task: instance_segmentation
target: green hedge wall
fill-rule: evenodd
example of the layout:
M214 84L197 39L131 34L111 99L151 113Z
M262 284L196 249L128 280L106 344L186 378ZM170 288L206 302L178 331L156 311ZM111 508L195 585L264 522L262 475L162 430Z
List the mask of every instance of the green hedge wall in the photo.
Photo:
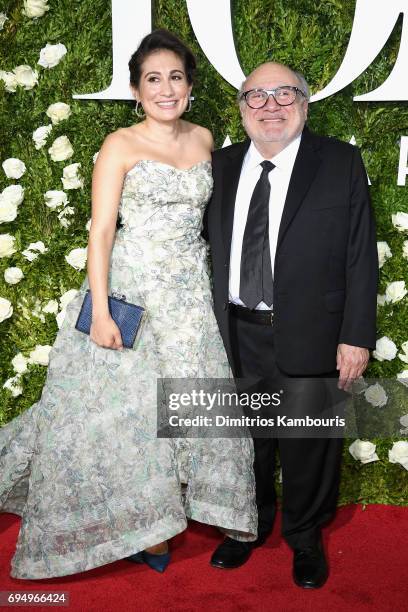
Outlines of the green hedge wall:
M39 399L46 374L46 367L32 364L21 377L22 393L16 397L1 386L15 373L11 364L13 357L21 351L26 357L36 345L51 345L57 332L55 315L41 314L41 308L50 300L58 300L64 292L81 284L85 271L76 271L64 258L72 249L86 246L88 234L85 226L90 216L90 189L93 164L92 159L108 132L135 122L133 106L130 102L72 100L72 93L99 91L109 85L112 72L110 3L105 0L56 0L50 2L50 10L37 20L24 16L22 0L0 2L0 9L9 17L0 33L0 70L11 71L16 65L27 64L39 71L39 83L31 91L18 87L15 93L7 92L0 80L0 163L10 157L20 158L27 165L27 172L18 180L8 179L0 168L0 191L11 184L21 184L26 192L16 220L1 225L0 234L9 233L15 237L17 253L0 259L0 297L11 300L14 315L0 323L0 424L4 424ZM408 133L408 108L406 103L357 103L352 100L354 94L364 93L381 84L389 74L398 52L402 27L400 19L385 47L370 68L345 90L311 106L309 124L313 130L349 141L354 133L362 151L372 183L371 191L376 214L379 240L387 241L393 255L382 267L379 293L383 295L388 282L407 279L407 261L402 255L404 236L392 225L391 214L407 210L406 189L396 185L400 136ZM321 89L337 71L346 50L354 15L355 0L236 0L232 2L235 39L240 60L246 74L259 63L272 59L286 63L305 73L313 91ZM196 100L189 118L211 129L219 147L228 133L233 142L242 139L243 133L235 100L236 91L221 78L205 57L195 39L190 25L184 0L155 0L153 25L167 27L189 43L198 56L199 74L194 93ZM391 440L375 440L380 461L363 465L350 456L346 441L343 466L340 503L350 502L408 504L408 473L399 465L389 463L388 456ZM62 228L55 212L45 206L43 193L52 189L62 189L61 177L63 166L80 162L84 188L66 192L75 213L68 228ZM379 308L378 337L389 336L399 348L407 339L407 297L398 302ZM71 106L72 114L68 119L54 126L45 147L36 150L31 136L35 128L51 123L44 111L54 102L65 102ZM63 43L69 51L56 67L47 70L37 65L40 49L47 44ZM372 377L392 378L407 367L398 357L390 361L372 360L368 373ZM52 161L47 151L55 137L67 135L75 151L72 159L61 162ZM27 261L21 253L29 243L42 240L49 250L32 262ZM18 284L11 285L4 281L4 269L18 265L25 275Z

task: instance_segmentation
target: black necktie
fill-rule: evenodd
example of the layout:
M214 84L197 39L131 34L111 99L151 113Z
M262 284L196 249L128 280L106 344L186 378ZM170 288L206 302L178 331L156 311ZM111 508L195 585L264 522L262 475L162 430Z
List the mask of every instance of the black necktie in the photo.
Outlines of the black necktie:
M262 168L262 172L258 181L255 186L250 202L243 240L241 257L240 280L240 298L248 308L253 309L262 301L269 305L273 304L273 281L270 254L269 237L269 208L270 186L268 175L275 166L271 161L264 161L260 164Z

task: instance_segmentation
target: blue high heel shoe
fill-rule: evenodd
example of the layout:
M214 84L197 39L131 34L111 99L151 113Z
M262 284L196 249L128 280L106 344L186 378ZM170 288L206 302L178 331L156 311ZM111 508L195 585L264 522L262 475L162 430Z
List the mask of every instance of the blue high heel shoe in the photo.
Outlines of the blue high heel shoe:
M127 558L129 561L142 564L145 563L150 567L158 572L163 573L167 567L170 561L171 557L169 552L162 554L155 554L149 553L145 551L140 552L135 554L128 557Z

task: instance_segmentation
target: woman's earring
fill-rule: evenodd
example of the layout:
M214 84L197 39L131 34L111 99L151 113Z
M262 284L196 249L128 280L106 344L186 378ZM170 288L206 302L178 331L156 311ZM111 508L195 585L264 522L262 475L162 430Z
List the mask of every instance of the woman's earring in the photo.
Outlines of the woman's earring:
M145 112L144 114L140 101L137 101L136 104L135 109L134 109L137 116L137 117L141 118L145 117ZM142 112L139 112L139 108L141 108L142 110Z
M190 112L192 107L192 100L193 102L195 98L193 96L189 96L189 100L188 105L185 111L186 112Z

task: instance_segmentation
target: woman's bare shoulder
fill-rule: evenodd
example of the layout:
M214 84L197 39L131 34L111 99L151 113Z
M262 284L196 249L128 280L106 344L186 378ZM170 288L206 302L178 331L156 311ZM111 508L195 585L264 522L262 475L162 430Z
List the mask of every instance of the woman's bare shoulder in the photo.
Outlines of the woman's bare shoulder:
M109 147L118 148L125 147L134 146L138 139L138 132L134 125L129 127L122 127L107 135L104 141L103 145Z
M126 169L128 157L134 157L139 138L137 131L132 127L128 127L126 128L120 128L111 133L106 136L100 149L98 158L100 157L105 160L115 158L117 162Z
M213 136L210 130L200 125L185 121L183 121L185 128L186 132L191 136L196 138L202 142L204 146L208 147L212 150L214 142Z

